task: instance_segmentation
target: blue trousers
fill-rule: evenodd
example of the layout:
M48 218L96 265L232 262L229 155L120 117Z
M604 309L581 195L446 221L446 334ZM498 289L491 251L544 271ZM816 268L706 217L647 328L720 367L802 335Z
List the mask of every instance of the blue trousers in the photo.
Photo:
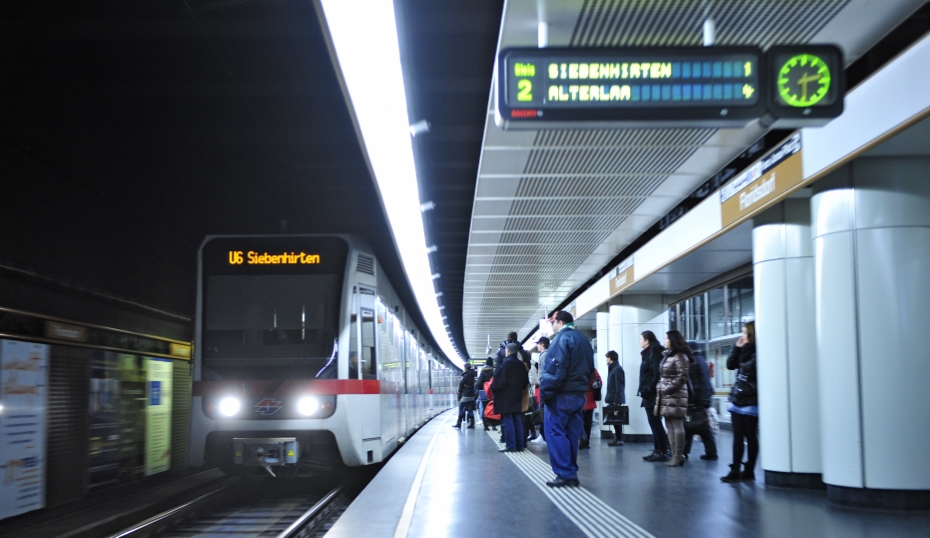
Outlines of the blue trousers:
M572 479L577 479L578 468L577 459L579 439L581 435L583 422L583 411L585 400L584 395L571 395L557 394L553 400L547 403L546 407L545 428L550 464L557 477L567 480Z
M523 413L509 413L501 415L501 425L507 450L522 451L525 447L524 439L523 418Z

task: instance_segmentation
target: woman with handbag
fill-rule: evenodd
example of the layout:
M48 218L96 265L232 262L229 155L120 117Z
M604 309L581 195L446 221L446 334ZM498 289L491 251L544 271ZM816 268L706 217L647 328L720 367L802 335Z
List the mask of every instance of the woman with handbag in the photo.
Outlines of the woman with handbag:
M618 361L619 357L616 351L610 350L605 355L608 365L607 388L604 402L609 406L621 406L626 404L625 389L625 373ZM608 443L609 446L616 446L623 445L622 434L622 425L613 425L615 431L614 440Z
M691 352L680 332L676 330L669 330L667 334L665 345L668 351L660 370L661 377L656 390L657 395L655 407L655 415L664 417L672 452L672 458L666 465L670 467L682 466L685 460L683 456L684 442L684 422L688 412L689 392L688 388L691 356Z
M593 422L593 413L597 406L597 401L600 401L601 397L602 379L595 368L592 373L585 396L585 402L583 410L583 427L584 435L579 441L579 449L590 449L590 438Z
M758 457L759 447L757 435L758 427L758 403L756 369L756 352L754 330L754 322L749 322L742 327L742 335L736 343L727 361L727 369L738 370L736 380L731 389L728 410L731 414L733 433L733 460L729 474L720 479L725 482L744 480L750 481L755 480L754 469ZM742 463L744 439L748 447L748 458L746 464ZM741 471L743 464L745 468Z

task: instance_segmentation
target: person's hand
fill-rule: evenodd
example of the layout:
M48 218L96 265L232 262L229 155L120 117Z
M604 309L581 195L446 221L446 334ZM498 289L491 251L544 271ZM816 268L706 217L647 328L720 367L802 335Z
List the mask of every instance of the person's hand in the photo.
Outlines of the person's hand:
M740 348L744 346L746 342L745 338L746 337L741 335L739 339L737 341L735 345Z

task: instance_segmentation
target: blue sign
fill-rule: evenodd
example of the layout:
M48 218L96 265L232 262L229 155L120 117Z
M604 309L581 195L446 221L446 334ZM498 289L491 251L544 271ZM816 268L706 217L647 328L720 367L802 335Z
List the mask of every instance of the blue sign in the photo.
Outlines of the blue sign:
M161 404L161 381L150 381L150 399L149 406L156 406Z

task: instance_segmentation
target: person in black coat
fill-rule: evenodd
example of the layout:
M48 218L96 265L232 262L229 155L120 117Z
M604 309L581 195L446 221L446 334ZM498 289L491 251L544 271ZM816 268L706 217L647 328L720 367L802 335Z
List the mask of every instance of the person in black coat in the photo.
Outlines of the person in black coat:
M501 415L501 422L506 448L500 451L522 451L525 447L523 425L523 398L528 386L528 379L527 370L520 356L520 345L515 343L508 343L507 348L507 356L494 376L491 387L495 412Z
M606 353L608 368L606 391L604 400L605 404L618 406L626 404L625 393L625 373L623 369L619 364L619 358L616 351L611 350ZM623 445L622 434L622 425L614 425L615 433L615 439L607 444L610 446L616 446Z
M455 428L460 428L463 421L467 418L467 429L473 429L475 425L474 413L476 396L475 397L476 374L471 364L466 362L464 371L458 387L457 395L459 403L459 410L457 422L452 426Z
M516 332L509 332L507 339L499 344L499 348L495 357L493 366L494 368L495 375L505 359L509 354L507 351L507 345L513 343L518 343L518 336Z
M645 461L657 462L668 461L671 455L670 444L660 416L655 415L654 411L657 393L657 385L661 376L660 367L665 358L664 349L658 341L654 333L648 330L641 333L640 345L642 349L638 395L642 398L642 406L645 410L648 422L653 435L654 449L652 453L644 457Z
M736 380L731 388L728 410L731 415L731 421L733 429L733 461L730 473L720 479L726 483L741 480L754 481L754 469L759 451L758 434L759 415L756 371L756 349L754 329L754 321L743 325L742 335L735 344L727 361L727 369L738 370ZM747 462L743 465L744 439L747 445L748 451Z
M692 399L689 403L689 420L685 422L685 442L684 453L686 457L690 452L694 434L700 435L704 446L705 454L701 456L701 460L718 460L717 450L709 418L707 414L710 407L713 393L708 367L703 355L697 343L692 341L687 343L692 351L692 361L689 367L689 376L693 390Z
M484 418L484 410L488 400L483 392L485 384L493 378L493 359L488 356L484 367L482 367L475 384L475 390L477 399L479 415L480 415L485 432L493 427L496 432L497 426L489 419Z

